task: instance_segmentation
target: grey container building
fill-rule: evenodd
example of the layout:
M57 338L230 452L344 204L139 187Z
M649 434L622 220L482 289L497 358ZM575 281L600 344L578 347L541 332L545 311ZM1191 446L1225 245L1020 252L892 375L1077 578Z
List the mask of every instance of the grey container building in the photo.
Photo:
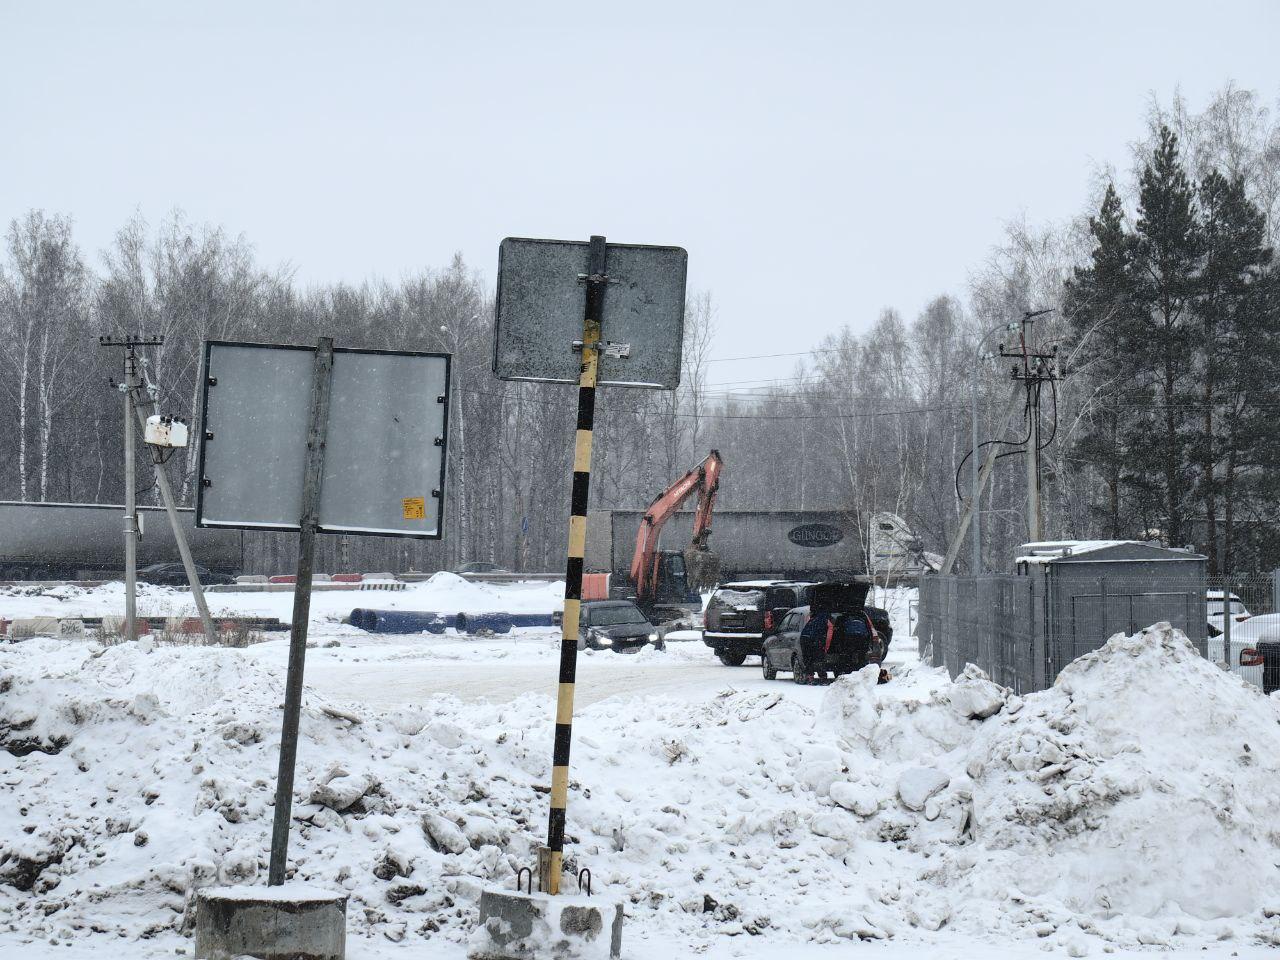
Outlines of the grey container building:
M119 575L124 566L124 507L119 505L54 503L0 502L0 580L92 578ZM240 530L201 529L194 527L194 511L179 507L179 515L196 563L219 573L237 573L243 568L243 538ZM138 547L138 565L178 561L180 557L165 509L138 507L144 533Z
M1099 647L1115 633L1131 634L1162 620L1183 631L1203 655L1207 639L1206 592L1207 558L1201 555L1138 541L1079 541L1026 545L1015 566L1018 574L1043 580L1042 615L1047 657L1046 670L1049 683L1070 660Z
M918 637L922 654L931 650L933 664L946 667L953 678L970 662L983 669L997 682L1023 693L1051 687L1061 670L1074 659L1096 649L1117 633L1132 634L1162 620L1183 631L1202 654L1207 651L1206 558L1192 552L1133 541L1065 541L1024 545L1014 573L966 577L951 575L926 576L921 580Z
M712 520L711 549L721 560L721 582L749 579L836 579L865 573L863 542L855 519L842 511L715 511ZM611 573L618 577L628 577L642 511L618 511L596 510L588 513L585 562L587 572ZM663 528L659 549L676 551L685 549L692 539L693 512L681 512L673 516Z

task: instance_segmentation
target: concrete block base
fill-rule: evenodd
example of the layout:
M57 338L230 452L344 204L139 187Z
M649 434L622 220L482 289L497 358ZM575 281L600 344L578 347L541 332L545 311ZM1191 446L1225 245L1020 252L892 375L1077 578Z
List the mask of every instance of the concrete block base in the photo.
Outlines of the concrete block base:
M623 916L623 903L602 897L572 896L550 896L539 893L529 894L505 890L482 890L480 902L480 923L470 942L468 956L473 960L615 960L620 957Z
M300 883L288 883L272 887L216 887L197 892L195 943L195 957L201 960L230 960L245 956L265 960L345 960L345 916L347 895Z

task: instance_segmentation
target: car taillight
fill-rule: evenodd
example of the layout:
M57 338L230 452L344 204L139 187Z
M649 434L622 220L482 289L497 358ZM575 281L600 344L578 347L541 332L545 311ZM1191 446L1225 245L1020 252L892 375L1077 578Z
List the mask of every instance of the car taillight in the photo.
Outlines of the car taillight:
M1243 648L1239 655L1239 664L1242 666L1253 667L1264 665L1264 656L1255 648Z

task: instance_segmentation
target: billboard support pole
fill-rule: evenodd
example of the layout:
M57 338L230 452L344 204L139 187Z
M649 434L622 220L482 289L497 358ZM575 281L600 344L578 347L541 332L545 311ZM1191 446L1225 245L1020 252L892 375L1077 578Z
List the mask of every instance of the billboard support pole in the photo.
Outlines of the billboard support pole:
M608 281L606 240L601 236L592 236L590 242L588 274L583 279L587 286L581 346L581 358L573 468L558 690L553 749L553 759L547 846L539 849L538 871L541 890L551 895L559 894L562 868L574 699L593 435L595 399L604 298Z
M315 538L319 520L333 361L333 338L323 337L319 340L314 360L301 509L297 573L295 587L278 772L276 787L268 885L282 885L285 880L290 822L301 705L304 667L313 574Z

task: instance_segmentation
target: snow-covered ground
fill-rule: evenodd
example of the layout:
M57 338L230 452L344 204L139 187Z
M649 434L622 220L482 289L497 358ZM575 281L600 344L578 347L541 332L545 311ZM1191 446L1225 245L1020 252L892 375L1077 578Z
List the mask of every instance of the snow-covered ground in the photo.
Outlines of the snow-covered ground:
M450 573L439 573L425 581L406 585L403 591L326 590L314 592L311 601L312 629L321 629L345 619L354 608L423 611L446 613L469 612L547 613L560 608L563 597L563 583L528 582L500 585L473 583ZM22 617L49 616L60 617L122 615L124 604L124 585L117 582L90 589L70 585L53 588L18 587L0 588L0 616L10 620ZM292 592L232 593L210 593L206 595L212 615L275 617L289 623L293 605ZM138 588L138 615L147 617L196 616L196 607L188 590L139 583Z
M632 655L588 653L581 656L568 825L570 865L591 865L597 890L626 901L625 955L640 960L669 956L828 958L858 949L878 958L1117 954L1157 949L1206 957L1260 956L1280 941L1280 842L1280 712L1275 701L1197 657L1179 634L1162 628L1112 642L1068 668L1053 690L1017 699L975 674L956 681L919 664L905 628L910 591L879 597L898 621L888 685L859 674L825 688L764 681L756 664L726 669L695 639ZM216 882L264 882L287 642L282 637L243 650L37 638L0 647L0 951L19 957L188 956L191 891ZM551 629L520 629L505 637L369 636L339 622L356 605L418 610L538 612L556 608L558 585L477 586L444 576L401 593L318 593L314 600L290 863L300 879L349 892L349 957L361 960L431 955L461 960L482 884L513 885L514 867L531 863L545 830L558 640ZM119 613L118 587L49 596L0 595L0 617ZM290 594L216 594L218 612L289 617ZM141 605L145 615L183 615L190 596L150 587Z

